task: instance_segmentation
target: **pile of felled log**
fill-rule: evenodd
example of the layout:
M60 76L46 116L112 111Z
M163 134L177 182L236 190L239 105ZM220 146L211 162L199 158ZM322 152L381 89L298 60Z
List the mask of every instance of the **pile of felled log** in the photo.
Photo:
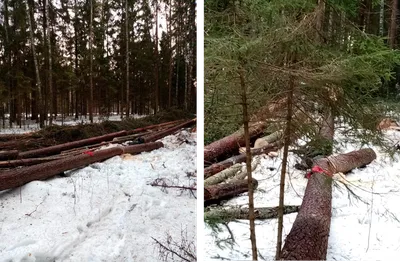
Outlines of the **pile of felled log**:
M164 137L175 133L184 128L190 127L196 123L196 119L192 119L187 121L183 120L165 123L139 128L133 130L117 132L90 138L22 152L18 150L4 150L0 151L0 191L20 186L34 180L45 179L71 169L78 168L119 155L127 153L132 154L136 154L153 150L164 146L161 142L155 142ZM114 144L114 146L104 149L104 146Z

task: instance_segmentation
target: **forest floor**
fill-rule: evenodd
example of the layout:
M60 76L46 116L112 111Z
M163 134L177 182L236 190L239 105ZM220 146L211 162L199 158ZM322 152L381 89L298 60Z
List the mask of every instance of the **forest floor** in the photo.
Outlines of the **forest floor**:
M137 155L128 155L116 156L103 162L95 163L83 168L65 172L65 176L58 176L42 181L33 181L19 188L0 192L0 236L0 261L162 261L159 246L155 240L167 246L168 237L179 244L185 240L195 255L196 241L196 191L164 187L152 186L153 183L177 186L195 187L196 177L196 134L183 130L177 134L162 138L165 147Z
M332 198L332 218L329 238L327 260L355 260L359 261L396 260L400 251L400 156L397 152L392 159L379 148L372 145L363 145L373 148L377 154L377 159L370 164L363 168L353 170L344 177L340 176L336 177L345 182L357 197L351 194L344 184L336 180L334 184ZM213 231L206 223L205 227L205 259L218 261L223 260L251 260L251 244L249 238L249 223L245 220L239 220L220 226L220 232ZM260 163L253 173L253 177L258 180L259 184L254 196L255 207L274 207L279 205L279 192L280 174L282 159L282 149L276 159L268 156L254 156ZM259 259L271 261L275 259L277 232L278 223L276 218L271 220L256 221L256 235ZM285 205L301 205L307 182L304 171L299 171L293 167L299 159L294 153L289 153L289 169L285 184ZM336 143L334 153L345 153L362 148L360 144L347 142L346 136L341 133L339 128L336 133L335 138ZM224 203L224 207L233 206L247 206L249 194L245 193ZM284 240L290 231L297 214L293 213L284 216L283 236ZM393 146L400 141L400 132L389 130L384 132L385 137Z

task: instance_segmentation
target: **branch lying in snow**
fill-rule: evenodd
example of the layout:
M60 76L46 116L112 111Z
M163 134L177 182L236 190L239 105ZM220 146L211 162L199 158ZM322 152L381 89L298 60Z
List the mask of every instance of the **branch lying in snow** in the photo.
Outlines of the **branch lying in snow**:
M198 189L194 186L183 186L169 185L166 183L164 178L158 178L149 184L152 186L162 187L163 188L162 191L165 192L166 192L166 188L174 188L186 190L189 190L196 199L196 195L193 191Z
M162 243L158 240L152 237L158 247L159 257L161 261L176 261L175 258L178 258L184 261L190 262L197 261L196 252L196 246L194 240L189 241L186 230L181 230L181 239L180 243L173 240L171 235L167 234L166 244Z

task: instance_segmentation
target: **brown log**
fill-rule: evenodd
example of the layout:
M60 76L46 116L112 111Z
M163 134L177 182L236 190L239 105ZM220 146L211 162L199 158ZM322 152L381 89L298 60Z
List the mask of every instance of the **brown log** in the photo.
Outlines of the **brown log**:
M10 150L6 151L0 151L0 160L7 160L16 159L18 157L19 151L17 150Z
M150 134L150 135L144 137L144 142L146 143L155 141L164 137L170 135L179 130L193 125L196 123L196 118L195 118L175 126L166 130L161 131L154 134Z
M326 260L328 240L330 228L331 214L332 188L332 178L322 173L314 173L311 177L308 182L302 204L299 212L289 234L286 239L284 246L281 253L281 260Z
M376 157L375 152L371 149L362 149L354 152L324 158L314 161L314 167L319 166L324 172L317 172L312 174L308 182L300 211L285 242L282 252L281 260L326 260L327 246L330 227L331 215L332 179L331 175L338 172L347 172L355 168L363 166L373 161Z
M159 142L153 142L128 146L123 147L123 153L136 154L143 152L147 152L163 147L163 143L158 141Z
M123 153L123 149L120 147L115 147L113 148L107 149L95 152L91 155L87 154L82 154L75 156L67 158L60 159L45 163L23 168L6 171L0 173L0 191L21 186L31 181L38 180L46 179L53 176L65 171L76 168L79 168L95 162L101 161L114 156L119 155Z
M160 141L155 143L144 144L125 147L115 147L79 155L64 158L45 163L27 167L0 172L0 191L17 187L35 180L43 180L68 170L84 167L84 166L110 158L114 156L123 154L124 153L129 153L133 154L151 150L164 146Z
M175 125L184 121L185 120L174 120L176 121L172 121L159 124L153 125L148 126L134 129L127 132L127 135L130 135L138 133L149 130L150 129L154 129L163 127L164 129L167 126L171 126Z
M240 194L248 191L248 181L246 180L237 180L237 181L230 183L219 184L210 186L204 187L204 201L215 200L220 200L230 198ZM255 179L253 179L253 186L254 190L257 186L259 182Z
M204 162L212 162L222 155L232 153L245 144L244 132L243 129L239 130L232 134L219 140L215 141L208 145L204 147ZM266 121L262 121L249 124L249 135L251 139L263 133L264 130L267 125Z
M106 135L94 137L86 139L71 142L52 146L44 148L22 152L19 154L19 158L23 159L24 158L32 158L45 156L57 154L65 150L77 147L94 144L104 141L108 141L111 140L116 137L125 135L128 133L125 131L118 131L120 132L111 133Z
M17 134L1 134L0 137L0 141L5 141L14 140L25 139L29 138L33 136L33 135L32 131L31 133Z
M206 179L211 176L222 171L223 170L237 163L241 163L246 161L246 154L241 154L229 158L218 163L213 164L210 166L204 169L204 178ZM251 152L252 155L258 155L271 152L272 151L276 150L280 147L280 143L272 143L262 148L256 149L252 149Z

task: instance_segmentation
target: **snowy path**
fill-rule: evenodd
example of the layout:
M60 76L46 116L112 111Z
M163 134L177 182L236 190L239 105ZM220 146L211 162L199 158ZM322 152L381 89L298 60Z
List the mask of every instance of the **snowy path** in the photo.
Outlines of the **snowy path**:
M362 261L389 260L396 261L400 252L400 156L397 152L393 162L382 152L376 147L372 147L378 155L377 159L365 168L354 170L346 176L355 194L359 196L360 200L350 195L344 185L336 182L333 191L333 202L332 217L327 260L358 260ZM251 260L251 247L249 237L249 226L247 221L241 220L228 224L236 243L231 246L225 242L220 242L222 249L216 245L216 240L230 238L227 228L221 227L223 231L216 236L208 226L204 226L206 234L205 240L206 252L205 256L206 260L219 260L226 258L233 260ZM280 155L277 159L266 156L256 156L261 161L253 175L260 182L255 195L255 207L278 206L280 172L282 157L282 151ZM256 222L256 233L258 249L262 260L274 260L277 234L277 219ZM304 177L304 172L291 168L285 186L285 205L301 205L307 181ZM284 239L289 232L297 214L284 215ZM226 205L246 205L248 198L247 193L226 202ZM343 153L359 149L358 145L346 143L344 147L337 149L335 153ZM393 145L400 140L400 132L392 131L387 131L385 136L393 141ZM289 167L293 167L296 162L296 156L289 154ZM344 137L337 137L342 142Z
M159 187L153 187L149 184L158 178L164 178L167 184L190 186L196 181L190 174L196 173L196 154L195 135L184 131L178 135L165 137L163 140L165 147L154 151L133 156L129 155L117 156L100 163L96 163L82 169L69 171L66 177L57 177L43 181L34 181L18 189L0 192L0 261L159 261L157 249L152 237L164 243L168 232L176 241L180 241L181 230L186 230L190 239L195 239L196 200L190 192L177 189L167 189L166 193ZM191 143L182 143L182 137Z

